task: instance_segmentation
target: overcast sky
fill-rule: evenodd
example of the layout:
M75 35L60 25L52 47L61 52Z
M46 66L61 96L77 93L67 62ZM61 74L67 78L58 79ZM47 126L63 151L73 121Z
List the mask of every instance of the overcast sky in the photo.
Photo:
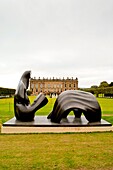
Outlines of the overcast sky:
M79 87L89 87L93 85L99 85L101 81L113 82L113 0L0 0L0 87L4 87L17 88L18 83L23 72L27 70L31 70L31 76L36 78L41 77L49 78L52 77L63 78L69 77L78 78L79 82Z

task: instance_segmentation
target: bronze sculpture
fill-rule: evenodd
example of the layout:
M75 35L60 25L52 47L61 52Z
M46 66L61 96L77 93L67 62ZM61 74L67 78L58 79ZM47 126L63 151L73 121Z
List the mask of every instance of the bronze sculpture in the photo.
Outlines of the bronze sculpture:
M38 110L42 107L47 104L48 100L45 96L44 94L40 93L36 98L32 104L30 104L30 101L27 95L27 90L29 85L29 81L31 73L31 71L25 71L22 76L20 80L14 96L14 111L16 119L22 121L32 121L34 119L35 113Z
M47 117L49 119L53 122L58 123L60 123L61 119L65 118L69 115L70 111L73 111L75 116L75 118L80 118L82 114L83 113L86 119L90 122L94 122L101 121L101 109L99 104L94 95L90 93L82 91L76 90L66 90L68 91L63 91L58 97L56 100L52 111ZM35 116L35 112L45 105L47 104L48 100L44 94L42 93L39 94L36 98L32 104L30 104L30 101L27 95L27 91L29 84L29 82L31 71L25 71L22 75L15 93L14 98L14 110L16 119L22 121L31 121L33 120Z
M47 118L51 120L53 122L60 123L60 122L62 118L66 118L70 112L71 111L73 111L75 115L75 119L76 117L80 118L82 114L83 113L86 119L90 122L97 122L101 120L101 109L99 104L94 95L90 93L82 91L76 90L69 90L62 92L58 97L55 102L52 112L49 114Z

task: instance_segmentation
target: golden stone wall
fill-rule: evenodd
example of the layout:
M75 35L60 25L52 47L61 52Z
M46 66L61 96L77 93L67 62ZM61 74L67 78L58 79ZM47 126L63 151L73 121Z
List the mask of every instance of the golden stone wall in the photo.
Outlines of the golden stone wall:
M56 94L54 95L59 94L63 91L68 90L78 90L78 81L77 77L76 79L71 78L70 80L70 78L64 79L65 78L61 79L59 79L55 78L57 79L51 78L53 79L49 78L51 79L46 78L40 79L40 76L37 80L36 78L31 78L30 81L30 90L31 90L33 95L36 95L40 93L41 92L42 92L47 95L47 94L49 95Z

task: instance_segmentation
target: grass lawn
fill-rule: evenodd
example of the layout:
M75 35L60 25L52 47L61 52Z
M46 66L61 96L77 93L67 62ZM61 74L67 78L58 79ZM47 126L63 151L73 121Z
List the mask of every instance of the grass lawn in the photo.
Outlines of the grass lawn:
M13 98L8 98L10 99L0 99L0 122L1 124L5 122L11 118L14 117ZM103 98L99 98L97 99L101 107L102 111L102 117L107 120L109 120L113 125L113 99ZM48 115L51 111L53 107L54 103L56 99L54 98L48 98L49 102L42 108L36 112L36 115ZM32 103L36 96L30 96L29 98L31 102Z
M34 169L38 170L113 170L113 132L102 132L98 133L74 133L54 134L50 133L46 134L42 133L43 134L0 134L0 170L30 170ZM13 117L14 117L13 104L13 98L8 99L0 99L0 122L1 124L6 121ZM113 124L113 99L97 98L100 104L102 109L102 114L103 118L108 119ZM48 115L54 105L55 99L49 98L49 103L43 108L36 112L37 115ZM31 103L35 97L30 97Z
M113 98L97 98L98 101L101 107L102 113L104 115L113 115Z
M57 134L25 134L9 135L1 134L0 137L0 169L3 170L7 170L5 169L12 170L29 170L33 169L48 170L84 170L113 170L113 133L111 132L107 132L105 133L85 133Z

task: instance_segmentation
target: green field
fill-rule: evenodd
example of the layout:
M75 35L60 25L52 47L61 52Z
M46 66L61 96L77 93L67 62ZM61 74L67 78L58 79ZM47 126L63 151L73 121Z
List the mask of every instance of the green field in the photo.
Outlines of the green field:
M14 117L14 99L12 98L7 98L5 99L0 99L0 122L1 124L5 122L11 118ZM36 115L48 115L52 109L53 106L55 101L55 98L48 98L49 102L45 105L47 106L45 106L36 112ZM33 102L36 97L37 96L30 96L29 98L31 103Z
M0 170L36 170L113 170L113 133L109 132L105 132L107 133L82 133L60 134L26 134L6 135L4 134L0 135Z
M0 122L1 124L13 117L14 117L13 98L9 98L7 99L0 99ZM101 107L102 111L102 117L107 120L111 122L113 125L113 99L107 98L97 98L98 101ZM36 115L48 115L51 111L53 107L54 103L56 99L54 98L48 98L49 102L42 108L36 112ZM29 97L31 102L32 103L36 96L31 96Z
M0 134L0 170L58 170L113 170L113 132L98 132L93 133L65 133L57 134L47 133L37 134L39 133L33 134ZM14 117L13 104L13 98L8 99L4 99L0 100L0 122L1 124L6 121L13 117ZM109 121L113 124L113 99L97 98L100 104L102 109L102 117ZM35 113L38 115L48 115L54 105L55 99L49 98L49 103L44 107ZM35 97L30 97L31 103Z

